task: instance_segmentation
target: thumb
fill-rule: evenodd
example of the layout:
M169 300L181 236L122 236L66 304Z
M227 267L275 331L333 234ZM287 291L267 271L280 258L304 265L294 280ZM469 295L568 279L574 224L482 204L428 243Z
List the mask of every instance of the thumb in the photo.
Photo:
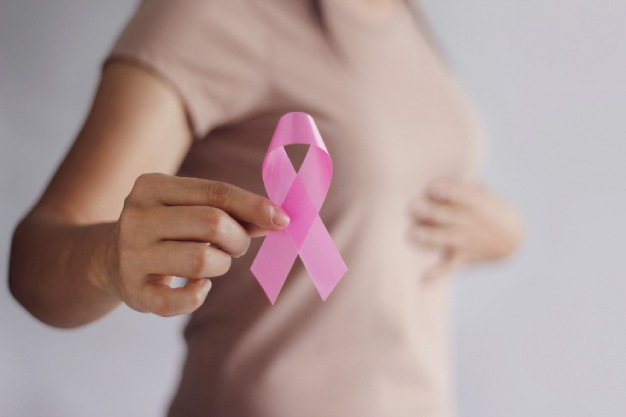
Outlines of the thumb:
M144 306L146 310L163 317L169 317L193 312L202 305L211 287L211 280L202 278L200 279L191 279L184 287L176 288L172 288L161 282L147 282L143 289Z

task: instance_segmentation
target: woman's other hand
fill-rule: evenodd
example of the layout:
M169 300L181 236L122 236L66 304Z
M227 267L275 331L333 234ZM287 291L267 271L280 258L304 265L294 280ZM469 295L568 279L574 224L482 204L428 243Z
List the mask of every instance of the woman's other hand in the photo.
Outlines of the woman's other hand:
M494 193L479 185L471 183L451 180L437 180L427 187L425 195L415 200L410 208L415 221L409 235L412 240L424 246L443 250L444 257L440 263L426 273L425 279L434 279L463 264L502 258L512 254L519 244L522 234L522 226L519 216L513 208Z
M267 199L229 184L207 180L177 177L163 174L146 174L139 177L125 203L113 236L105 253L106 273L94 284L139 312L151 312L161 316L171 316L193 312L203 303L211 285L207 278L225 274L231 266L231 259L240 257L247 252L252 237L265 235L268 230L280 230L288 225L289 219L283 210ZM183 288L170 288L175 276L191 279Z

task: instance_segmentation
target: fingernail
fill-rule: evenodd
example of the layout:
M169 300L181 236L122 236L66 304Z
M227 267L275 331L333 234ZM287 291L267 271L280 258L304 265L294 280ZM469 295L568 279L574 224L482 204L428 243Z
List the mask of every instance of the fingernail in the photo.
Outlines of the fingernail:
M290 222L290 219L288 215L280 208L276 207L275 209L274 207L274 214L272 220L272 221L275 225L279 227L284 228L288 226Z

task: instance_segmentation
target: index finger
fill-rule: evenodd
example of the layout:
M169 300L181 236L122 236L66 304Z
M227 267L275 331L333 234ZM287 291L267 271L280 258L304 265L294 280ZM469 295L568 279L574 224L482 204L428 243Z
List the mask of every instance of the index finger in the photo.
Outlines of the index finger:
M288 215L277 205L268 199L230 184L202 179L180 177L163 175L163 179L158 181L156 185L158 201L166 205L205 205L222 209L236 219L248 222L267 230L279 230L287 226L290 220Z
M466 205L471 205L476 196L476 188L473 184L465 182L446 179L438 179L429 184L427 188L427 192L430 197L436 201L444 203Z

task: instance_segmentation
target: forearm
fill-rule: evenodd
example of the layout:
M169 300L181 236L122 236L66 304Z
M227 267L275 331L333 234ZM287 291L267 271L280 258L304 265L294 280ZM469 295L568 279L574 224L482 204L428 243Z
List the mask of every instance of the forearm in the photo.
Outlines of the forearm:
M43 322L52 326L66 328L77 327L93 321L105 315L121 303L118 299L111 296L102 283L106 282L106 250L114 232L115 223L105 223L90 225L77 225L60 217L34 212L27 216L15 230L12 246L9 275L9 286L14 297L34 316Z

